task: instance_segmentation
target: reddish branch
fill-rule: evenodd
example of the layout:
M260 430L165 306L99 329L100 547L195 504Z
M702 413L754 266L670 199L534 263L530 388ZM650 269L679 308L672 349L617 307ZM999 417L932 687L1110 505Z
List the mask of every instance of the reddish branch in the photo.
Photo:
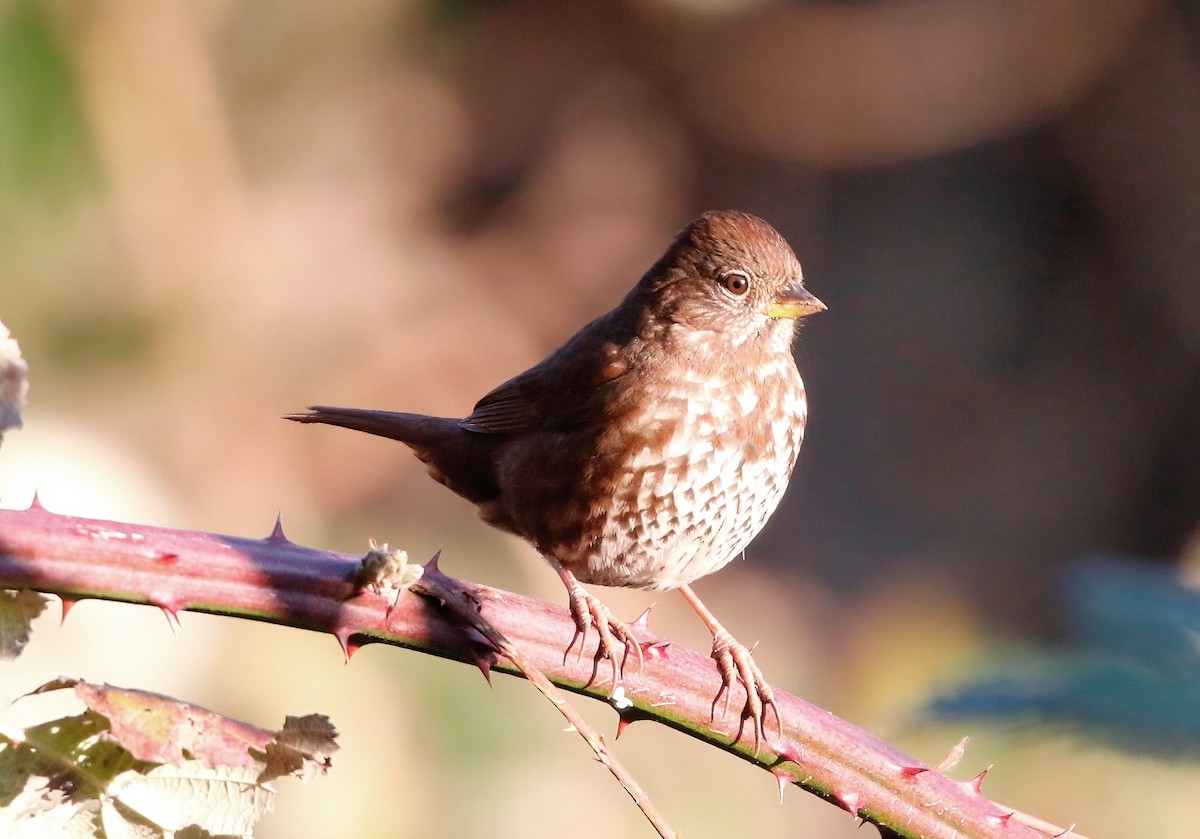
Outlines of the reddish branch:
M185 610L231 615L331 633L349 654L368 642L388 643L515 674L517 670L442 600L406 592L395 599L359 586L360 558L298 546L285 538L280 528L262 540L59 516L36 505L27 511L0 510L0 588L28 588L59 595L67 606L80 599L95 598L155 605L171 616ZM711 703L722 683L710 657L671 643L650 648L643 667L626 672L625 691L633 705L620 711L622 726L636 720L655 720L710 743L774 773L782 788L791 782L881 826L887 835L952 839L1003 837L1038 839L1045 836L981 794L982 777L959 782L825 711L777 689L782 734L771 732L758 749L734 712L711 720ZM522 653L526 662L563 688L608 702L607 684L592 685L594 641L581 659L562 657L575 626L565 609L515 594L451 579L435 571L425 590L459 591L480 605L482 617ZM741 707L745 695L734 695L731 708Z
M461 582L442 574L437 566L438 555L424 566L422 577L411 585L412 592L436 599L439 605L451 611L461 623L472 628L490 645L491 649L505 658L549 700L587 744L601 764L609 770L663 839L673 839L677 836L652 801L631 774L609 749L605 741L566 699L557 686L496 628L490 621L483 617L477 594ZM490 680L490 670L484 669L484 675Z

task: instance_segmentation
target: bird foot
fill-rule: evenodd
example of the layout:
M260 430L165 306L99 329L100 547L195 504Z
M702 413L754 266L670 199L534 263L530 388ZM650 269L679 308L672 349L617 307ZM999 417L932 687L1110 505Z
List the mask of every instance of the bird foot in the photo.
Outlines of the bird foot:
M615 617L601 601L576 582L569 587L569 606L576 628L574 635L564 654L564 662L578 642L580 658L586 644L586 637L589 627L594 627L599 635L598 647L594 658L592 675L588 682L589 686L597 677L600 660L608 658L612 667L612 684L614 691L619 684L631 650L636 654L639 670L643 663L642 649L629 625Z
M753 659L750 650L738 642L726 631L722 629L714 634L712 657L715 661L722 678L722 686L713 701L712 713L715 718L717 704L724 694L725 700L722 716L728 713L732 697L732 687L736 679L741 681L746 691L746 701L740 715L740 725L735 741L740 740L747 720L752 726L756 755L761 741L766 733L766 712L768 707L774 716L777 729L781 731L781 723L772 688Z

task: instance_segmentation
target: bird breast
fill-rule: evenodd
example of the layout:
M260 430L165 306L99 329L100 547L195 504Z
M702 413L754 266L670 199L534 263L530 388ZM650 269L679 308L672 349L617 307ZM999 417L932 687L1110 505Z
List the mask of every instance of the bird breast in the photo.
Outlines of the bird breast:
M695 364L641 381L636 376L614 393L605 420L578 469L584 485L545 495L544 503L560 505L545 532L523 533L543 551L569 567L583 582L670 590L723 567L744 549L764 525L785 490L802 440L806 417L805 390L789 351L723 371Z

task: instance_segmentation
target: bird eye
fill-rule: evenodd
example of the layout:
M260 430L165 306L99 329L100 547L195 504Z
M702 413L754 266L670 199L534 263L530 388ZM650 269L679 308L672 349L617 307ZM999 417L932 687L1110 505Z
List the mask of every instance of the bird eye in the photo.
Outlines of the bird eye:
M735 296L742 296L749 290L749 279L744 273L734 271L723 275L720 280L725 289Z

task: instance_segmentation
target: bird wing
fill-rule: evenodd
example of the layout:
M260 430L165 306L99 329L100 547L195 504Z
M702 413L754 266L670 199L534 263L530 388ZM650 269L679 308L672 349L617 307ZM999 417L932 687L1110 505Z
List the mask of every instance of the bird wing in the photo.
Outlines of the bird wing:
M541 425L539 413L534 406L539 402L537 382L530 379L530 371L503 383L480 399L469 416L460 421L460 427L473 432L492 434L504 434L521 432Z
M567 430L602 418L605 412L594 410L594 400L604 398L604 391L629 371L629 364L623 360L619 347L595 334L583 332L540 363L497 387L480 399L469 416L459 422L461 428L469 431L488 434L511 434L537 429Z

